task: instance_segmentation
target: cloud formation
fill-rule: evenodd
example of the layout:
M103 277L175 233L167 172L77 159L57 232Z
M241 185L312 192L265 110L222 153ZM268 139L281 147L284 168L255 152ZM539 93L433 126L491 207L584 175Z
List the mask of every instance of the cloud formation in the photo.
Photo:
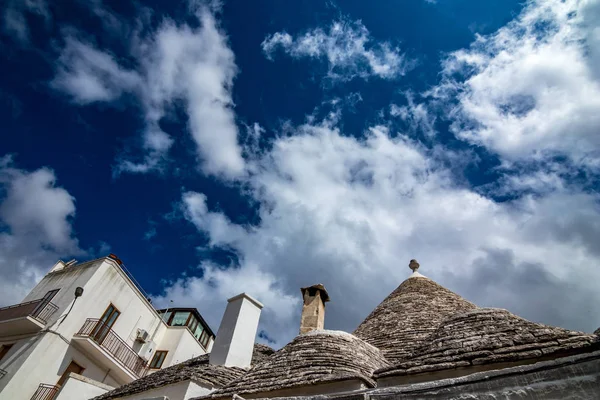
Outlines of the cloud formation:
M528 1L521 15L493 34L479 37L469 48L454 52L445 60L443 73L445 77L441 85L431 91L431 95L445 97L456 104L451 115L454 120L453 130L459 138L484 146L508 161L539 160L554 156L567 156L575 165L598 168L600 140L597 131L600 120L600 3L596 0L562 0L541 1Z
M65 45L57 62L56 74L51 86L70 96L75 103L83 105L96 102L112 102L118 100L125 94L130 95L142 110L146 127L141 137L143 156L139 161L122 156L115 172L143 173L161 169L176 136L162 130L160 123L176 106L177 102L183 102L189 131L196 145L201 167L205 173L233 179L244 175L244 161L238 141L238 134L231 95L233 80L237 72L233 53L228 46L227 38L217 25L214 14L208 9L201 7L194 12L199 25L196 29L165 18L156 30L147 35L134 34L130 56L135 62L136 68L122 66L113 54L96 48L73 33L65 38Z
M393 79L403 75L411 68L412 64L399 49L388 42L377 42L371 37L370 33L360 20L353 22L343 19L332 22L328 30L316 28L294 38L293 36L285 32L277 32L266 37L261 45L266 57L272 60L276 51L280 48L292 58L304 58L325 59L328 66L328 77L335 80L349 80L355 77L366 79L370 77L378 77L384 79Z
M239 257L240 265L222 266L204 262L204 276L186 277L171 284L159 302L174 299L199 301L211 324L218 326L226 297L246 290L264 302L266 308L260 327L281 346L297 333L300 309L299 287L321 282L325 284L333 299L328 305L326 328L352 331L377 304L409 275L408 260L416 257L422 264L422 273L474 300L498 307L510 307L511 311L535 320L576 329L593 330L597 324L590 308L574 310L585 300L597 302L600 298L592 283L600 277L600 271L587 267L599 262L600 248L593 240L600 232L600 215L596 196L572 190L556 190L543 197L524 196L503 204L460 185L436 153L401 135L395 135L384 126L372 126L363 141L346 135L333 125L325 123L296 127L292 136L278 139L272 150L257 162L256 173L249 181L253 196L260 204L260 223L254 227L237 225L221 212L208 210L205 194L185 192L182 201L185 217L209 238L208 247L231 250ZM504 281L493 290L482 289L481 281L501 273ZM528 303L530 284L546 295L545 302L534 300L535 308ZM563 290L578 287L576 299L565 303L559 299ZM494 258L494 263L488 263L491 256L508 255ZM545 279L553 285L537 284Z
M75 200L66 190L56 185L56 177L53 171L45 167L34 171L26 171L15 167L10 156L0 157L0 289L2 305L14 304L20 301L48 270L54 260L64 257L82 254L72 228L71 221L75 214Z
M406 132L395 132L387 125L372 125L361 139L344 133L338 115L320 123L309 117L305 126L285 126L285 134L276 138L271 149L250 163L249 194L258 202L260 223L250 226L235 225L223 212L209 209L203 193L185 193L182 198L183 215L207 238L209 247L235 252L240 265L225 266L203 263L204 275L172 281L161 301L171 298L211 298L208 319L215 326L225 306L214 300L235 294L248 282L261 281L254 294L267 305L260 327L281 346L297 333L300 309L299 287L320 282L328 288L332 298L327 311L326 328L352 331L363 318L408 275L408 259L418 258L424 274L482 306L503 307L534 321L591 332L600 324L592 308L600 299L595 283L600 277L600 248L594 239L600 234L600 199L577 174L596 165L597 145L593 128L598 126L598 80L598 1L531 1L514 21L490 36L478 37L470 48L454 52L444 62L441 83L426 94L433 100L430 105L418 103L410 93L405 106L390 105L389 114L408 123ZM278 47L293 57L327 57L330 74L368 77L376 74L361 53L366 47L339 46L335 33L348 28L338 27L332 31L314 30L296 38L286 33L276 33L263 41L263 50L271 58ZM430 138L436 133L436 111L431 105L449 112L453 133L461 140L480 145L497 154L502 165L497 182L480 188L471 188L462 173L466 157L475 162L477 157L468 151L459 153L439 145L426 146L413 139L417 131ZM555 155L567 156L569 163L556 161ZM342 48L350 48L343 57L336 53Z

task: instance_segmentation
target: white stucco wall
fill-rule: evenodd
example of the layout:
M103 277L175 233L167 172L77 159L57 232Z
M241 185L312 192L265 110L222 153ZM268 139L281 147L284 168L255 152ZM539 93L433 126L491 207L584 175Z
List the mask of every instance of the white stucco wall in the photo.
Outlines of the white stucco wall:
M36 391L40 383L55 385L72 360L85 368L82 375L113 387L120 386L119 382L115 381L107 370L101 367L94 361L55 334L46 333L35 338L37 340L26 343L31 347L26 347L27 351L19 357L22 361L18 369L5 377L0 382L6 378L10 378L0 393L0 400L29 399Z
M89 280L84 287L84 294L78 301L73 311L78 310L75 314L62 324L59 330L63 335L70 337L79 330L87 318L100 318L111 302L121 313L112 328L115 333L131 346L135 348L141 345L135 342L137 329L145 329L151 336L157 327L161 323L160 318L153 308L140 293L131 286L124 274L109 261L104 261L97 271Z
M143 400L155 398L166 397L170 400L187 400L194 397L210 394L212 390L204 387L198 384L188 380L165 386L129 396L118 398L118 400Z
M157 350L164 350L168 351L167 356L163 364L163 368L179 363L191 358L199 356L206 353L205 351L187 327L181 326L176 327L169 327L166 331L161 341L158 345Z
M193 381L192 380L188 386L188 389L186 393L186 397L183 399L186 400L197 397L204 396L205 396L209 394L215 390L214 388L208 388L201 385Z
M103 394L113 389L109 386L96 382L77 374L71 373L60 390L57 396L54 400L87 400Z
M0 362L0 367L8 373L0 380L0 400L9 399L8 391L11 391L10 387L12 382L12 377L16 375L23 364L28 358L30 354L34 351L37 344L37 337L32 337L20 340L14 343L10 350Z
M104 263L100 260L96 260L91 262L83 264L72 269L67 268L59 273L47 274L34 288L25 298L23 302L39 299L43 298L45 294L51 290L58 289L59 291L51 301L59 308L48 321L47 327L51 327L56 330L57 325L57 320L67 312L74 300L74 296L75 288L79 286L85 288L87 284L101 267ZM61 334L68 338L72 336L73 332L78 330L82 324L81 315L86 304L92 296L84 291L84 295L77 300L68 316L61 325L59 330Z

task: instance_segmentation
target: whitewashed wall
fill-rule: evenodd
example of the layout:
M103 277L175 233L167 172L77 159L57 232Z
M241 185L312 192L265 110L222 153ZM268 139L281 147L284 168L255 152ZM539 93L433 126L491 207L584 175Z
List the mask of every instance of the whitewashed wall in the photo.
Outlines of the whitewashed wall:
M194 337L187 327L169 327L165 333L156 350L167 350L168 352L163 364L163 368L169 366L179 363L191 358L206 354L204 349Z
M90 399L103 394L113 389L109 386L100 384L96 382L77 374L71 373L65 382L57 396L54 400L79 400Z
M107 370L100 367L82 353L68 344L58 334L46 333L37 338L34 346L29 347L27 353L23 354L24 361L14 375L0 393L0 400L25 399L30 399L37 389L40 383L54 385L62 375L70 362L74 361L85 368L83 375L99 382L103 382L109 386L115 387L119 385L110 375Z
M157 398L166 397L170 400L187 400L194 397L208 395L212 390L204 387L188 380L165 386L133 395L118 398L118 400L143 400Z

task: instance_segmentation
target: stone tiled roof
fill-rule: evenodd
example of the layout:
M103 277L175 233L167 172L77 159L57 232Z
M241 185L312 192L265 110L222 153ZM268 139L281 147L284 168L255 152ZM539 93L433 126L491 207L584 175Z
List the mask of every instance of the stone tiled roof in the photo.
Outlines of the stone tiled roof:
M92 400L110 400L120 398L182 381L193 379L208 386L219 388L240 377L246 373L246 370L241 368L213 365L209 363L209 353L166 368L165 368L122 386L95 398ZM275 352L268 346L260 344L255 344L252 360L253 366L263 362Z
M489 364L501 362L509 362L546 357L553 357L587 351L591 351L600 348L600 340L599 336L544 325L528 321L502 309L483 308L455 314L442 322L434 332L421 342L420 346L414 349L412 354L396 365L378 370L375 374L377 378L394 375L407 375L455 368Z
M406 280L374 309L372 313L362 322L354 332L356 336L380 349L388 360L393 363L401 361L426 337L432 333L444 319L458 312L476 309L477 307L463 298L420 274L416 272Z
M234 394L241 396L268 392L323 383L328 383L349 380L360 380L372 388L375 384L371 377L374 371L389 365L379 350L351 334L339 331L317 330L297 336L294 340L271 356L267 361L255 367L240 379L212 393L209 397L214 398L232 398Z

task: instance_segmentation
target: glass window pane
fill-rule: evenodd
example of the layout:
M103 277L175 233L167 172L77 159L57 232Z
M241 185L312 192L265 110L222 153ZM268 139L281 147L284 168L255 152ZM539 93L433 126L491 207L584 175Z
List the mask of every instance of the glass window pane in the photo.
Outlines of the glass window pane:
M201 337L200 340L200 342L205 348L208 342L209 336L207 331L205 331Z
M197 340L199 340L204 330L204 327L201 325L203 324L198 324L198 325L194 331L194 336L195 336Z
M190 314L189 312L176 312L174 316L172 321L171 326L185 326L188 318Z
M172 313L172 311L169 311L162 313L161 318L165 323L168 323L168 321Z
M195 330L196 326L198 323L198 321L195 316L192 315L189 320L188 324L188 328L189 326L191 331L192 329L192 333Z
M150 368L156 369L161 368L165 358L166 358L167 352L168 351L157 351L154 355L152 360L150 364Z

